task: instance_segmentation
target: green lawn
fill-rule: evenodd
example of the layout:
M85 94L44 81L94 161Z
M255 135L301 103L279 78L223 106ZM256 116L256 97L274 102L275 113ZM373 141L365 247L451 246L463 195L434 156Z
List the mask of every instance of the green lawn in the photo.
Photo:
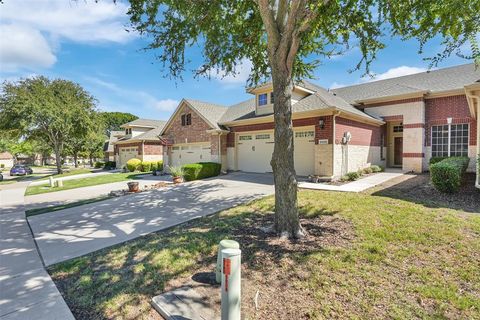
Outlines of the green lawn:
M142 174L126 173L111 173L113 174L98 175L98 176L82 178L78 179L67 180L63 181L63 187L54 187L52 188L48 185L37 185L28 187L25 194L26 196L31 195L47 193L60 191L72 189L83 187L92 186L116 182L126 181L136 179L141 179Z
M60 178L70 176L77 175L81 174L92 173L92 171L91 169L81 168L73 168L61 174L56 174L50 175L43 178L40 180L48 180L50 176L51 176L56 179L56 178Z
M391 192L361 194L312 191L299 191L299 203L303 224L311 236L295 242L283 241L267 235L259 227L272 223L273 197L269 197L170 229L143 237L50 267L49 272L77 318L93 319L120 318L148 318L155 314L149 300L169 287L189 280L194 273L211 269L216 257L216 245L223 237L237 239L242 245L243 311L245 319L309 318L318 319L480 319L480 215L450 208L442 205L433 206L388 196ZM254 310L253 301L259 289L259 310ZM213 289L212 296L219 296L218 287Z

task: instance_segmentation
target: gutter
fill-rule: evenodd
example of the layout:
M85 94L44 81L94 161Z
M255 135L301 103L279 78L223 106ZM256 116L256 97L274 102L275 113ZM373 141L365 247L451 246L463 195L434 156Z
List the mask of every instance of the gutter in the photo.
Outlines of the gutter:
M332 126L333 124L332 133L332 175L331 179L333 179L335 176L335 162L336 158L335 155L335 149L336 129L336 117L342 113L338 110L334 112L332 118Z

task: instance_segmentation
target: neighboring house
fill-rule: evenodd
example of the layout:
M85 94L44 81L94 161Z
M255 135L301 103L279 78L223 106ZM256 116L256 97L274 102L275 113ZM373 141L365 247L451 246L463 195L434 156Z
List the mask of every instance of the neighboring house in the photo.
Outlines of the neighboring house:
M123 136L119 137L118 140L113 143L114 149L114 156L117 168L123 168L129 159L137 158L143 161L157 161L163 159L163 141L160 137L160 133L166 122L161 120L137 119L121 126L124 129Z
M0 165L3 165L4 168L9 168L13 166L14 164L14 159L13 155L8 152L0 152Z
M109 161L115 161L114 144L117 140L125 135L125 131L111 131L110 134L109 139L105 141L104 148L104 161L108 162Z
M292 96L295 168L298 175L315 175L334 178L373 164L400 168L404 171L422 172L428 169L428 161L433 156L469 156L471 160L469 170L474 171L478 152L478 114L480 90L480 71L472 64L458 66L335 89L327 90L305 81L295 84ZM183 99L161 132L164 163L177 165L202 161L213 161L221 163L223 169L257 172L269 172L274 143L273 103L272 84L268 83L247 90L254 98L229 107L187 99Z

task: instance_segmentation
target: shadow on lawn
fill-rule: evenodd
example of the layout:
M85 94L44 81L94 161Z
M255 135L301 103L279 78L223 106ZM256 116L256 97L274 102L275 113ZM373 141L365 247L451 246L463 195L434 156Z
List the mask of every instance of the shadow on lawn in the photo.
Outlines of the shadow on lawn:
M436 190L431 183L429 174L422 174L399 182L394 180L393 183L378 191L371 194L374 196L381 196L404 200L423 205L430 208L446 208L458 210L462 210L467 212L480 213L480 190L475 187L475 173L466 174L460 192L453 194L448 194L442 193Z
M282 240L267 231L263 227L273 223L273 215L260 212L254 204L250 206L234 209L226 215L215 215L188 222L176 227L144 236L140 238L53 266L48 270L77 319L98 319L122 317L127 318L148 317L153 318L157 316L150 306L150 298L164 292L169 282L175 279L185 277L201 269L210 270L216 261L217 245L224 238L234 239L242 243L242 258L246 267L253 270L260 270L267 265L270 267L280 262L284 257L289 256L293 259L323 250L322 238L344 238L343 226L344 221L334 216L335 212L324 211L316 213L314 218L302 219L302 223L309 233L309 237L298 241L288 241ZM211 275L200 273L192 280L202 282L211 282ZM322 222L325 217L333 221L337 219L340 224ZM268 211L274 207L262 207L261 211ZM338 225L342 226L339 233Z

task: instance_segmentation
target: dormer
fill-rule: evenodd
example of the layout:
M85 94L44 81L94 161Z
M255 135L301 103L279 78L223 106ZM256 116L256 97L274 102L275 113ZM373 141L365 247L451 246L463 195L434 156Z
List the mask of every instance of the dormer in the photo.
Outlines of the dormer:
M271 82L252 88L247 89L247 92L255 95L255 105L256 115L265 115L272 114L273 112L274 97L273 94L273 86ZM295 85L292 94L292 105L307 96L314 93L314 92L305 88L301 86Z

